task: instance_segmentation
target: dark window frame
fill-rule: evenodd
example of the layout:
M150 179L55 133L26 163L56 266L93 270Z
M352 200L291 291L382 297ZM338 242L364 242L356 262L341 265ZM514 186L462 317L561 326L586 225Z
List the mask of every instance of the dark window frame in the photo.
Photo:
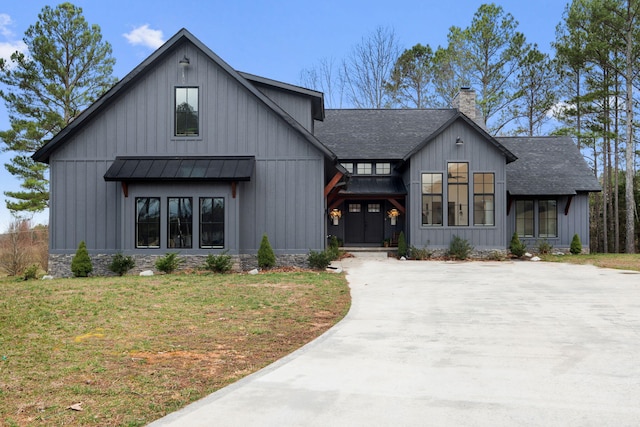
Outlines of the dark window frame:
M199 211L199 247L202 249L224 249L226 244L226 202L225 197L206 196L208 197L199 197L198 213ZM211 200L211 216L210 220L205 221L203 213L203 200ZM208 238L208 242L204 242L205 236L214 235L219 232L222 236L214 243L213 237ZM217 213L217 218L214 210L216 207L216 201L222 201L221 210L222 211ZM205 225L207 229L205 231Z
M174 87L173 126L173 135L177 138L192 138L201 136L200 121L200 88L197 86L176 86ZM189 112L183 112L185 117L179 117L180 112L178 110L180 106L185 104L188 106L183 108L191 107L193 103L189 102L189 90L195 90L196 99L195 104L195 110L190 113L194 115L191 119L195 119L195 132L189 132L188 130L189 126L187 114ZM181 90L187 90L184 103L178 104L179 97L178 92ZM181 132L181 131L184 127L185 131Z
M189 249L193 248L193 197L167 197L167 248L178 248ZM182 212L184 201L188 201L190 205L190 216L188 215L187 206L184 206L185 214L177 216L172 213L172 201L178 200L178 212Z
M495 226L495 173L489 172L473 172L473 186L474 190L473 197L473 210L474 208L473 222L474 226ZM486 210L487 204L486 206L487 201L490 201L492 205L490 210ZM491 175L491 179L490 183L485 179ZM487 213L490 213L490 221L487 220ZM480 218L482 218L483 222L479 222ZM482 178L479 183L478 178ZM490 188L486 187L490 184ZM477 187L481 185L481 189ZM478 206L482 207L479 210Z
M469 227L469 162L449 162L447 165L447 225L451 227ZM466 172L459 170L463 164L466 168ZM456 168L452 171L453 165Z
M429 227L436 226L443 226L443 173L439 172L423 172L421 175L422 213L421 225ZM440 192L425 192L425 189L433 190L436 185L440 185ZM425 183L425 176L431 178ZM439 208L433 208L439 204ZM427 208L431 206L431 211ZM433 177L439 177L439 182L438 179Z
M161 236L161 220L162 216L161 199L160 197L135 197L135 232L134 236L135 242L135 247L138 249L156 249L160 248ZM140 202L147 201L147 215L150 210L152 200L157 202L155 204L156 214L149 219L142 221L140 219L141 214L140 207ZM144 238L141 240L141 233L146 232ZM146 244L141 244L141 242L146 242ZM155 229L155 233L151 232ZM157 242L157 244L153 244L153 242Z

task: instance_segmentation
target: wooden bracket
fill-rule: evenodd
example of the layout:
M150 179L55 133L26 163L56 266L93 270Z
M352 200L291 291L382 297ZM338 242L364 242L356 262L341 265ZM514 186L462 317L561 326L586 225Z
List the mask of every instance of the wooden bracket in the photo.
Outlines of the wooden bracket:
M337 184L343 176L344 174L341 172L337 172L333 177L329 183L325 186L324 193L324 197L328 197L327 196Z
M564 215L567 216L569 212L572 201L574 197L572 194L568 199L567 202L566 207L565 205Z
M232 194L232 198L234 199L236 198L237 182L235 181L234 180L231 184Z
M127 182L123 181L121 183L122 190L125 197L126 199L128 196L128 186Z

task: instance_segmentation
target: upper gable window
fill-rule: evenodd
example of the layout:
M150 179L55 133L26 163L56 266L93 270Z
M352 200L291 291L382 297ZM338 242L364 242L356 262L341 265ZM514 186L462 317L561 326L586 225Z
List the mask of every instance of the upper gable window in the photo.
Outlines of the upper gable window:
M199 136L199 92L197 87L175 87L175 136Z
M372 163L359 163L357 164L356 173L359 175L371 175L372 173Z
M391 164L389 163L377 163L376 166L376 174L383 175L387 175L391 173Z

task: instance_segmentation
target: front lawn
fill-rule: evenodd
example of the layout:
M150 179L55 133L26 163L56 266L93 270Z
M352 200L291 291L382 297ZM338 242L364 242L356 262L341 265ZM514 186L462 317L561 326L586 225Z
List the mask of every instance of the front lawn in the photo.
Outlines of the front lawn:
M23 282L5 278L0 280L0 422L6 426L57 425L141 426L178 409L267 365L307 343L327 330L346 314L350 305L350 294L344 275L312 272L275 272L262 274L134 276Z
M557 262L562 262L578 264L590 264L600 267L640 271L640 254L582 254L578 255L566 255L562 256L552 255L541 255L541 257L544 261Z

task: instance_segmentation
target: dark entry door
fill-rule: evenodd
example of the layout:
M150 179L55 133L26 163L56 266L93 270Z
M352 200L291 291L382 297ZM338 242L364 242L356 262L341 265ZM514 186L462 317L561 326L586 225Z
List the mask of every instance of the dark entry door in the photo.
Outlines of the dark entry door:
M347 214L345 224L345 243L350 244L381 244L383 239L383 227L384 223L383 210L383 204L377 201L351 201L347 203Z

